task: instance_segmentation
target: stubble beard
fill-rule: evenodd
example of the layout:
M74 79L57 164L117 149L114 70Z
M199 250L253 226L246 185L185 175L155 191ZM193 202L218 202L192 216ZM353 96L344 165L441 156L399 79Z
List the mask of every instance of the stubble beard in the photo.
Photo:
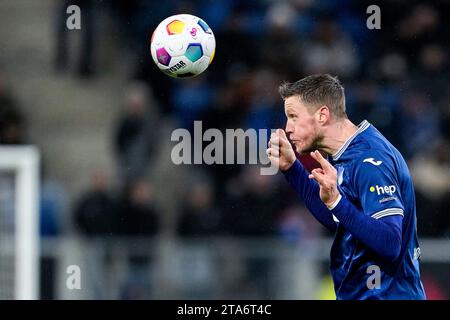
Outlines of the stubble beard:
M302 154L306 154L312 152L316 150L321 150L323 147L323 135L316 131L314 135L314 137L311 142L302 149L301 150L297 150L300 149L296 147L297 153Z

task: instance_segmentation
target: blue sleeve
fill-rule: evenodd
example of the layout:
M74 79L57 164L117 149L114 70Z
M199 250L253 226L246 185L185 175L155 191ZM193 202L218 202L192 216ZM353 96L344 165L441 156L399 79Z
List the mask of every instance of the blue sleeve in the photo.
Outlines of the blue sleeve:
M330 230L334 232L336 229L336 223L333 219L329 209L325 206L320 198L319 191L319 186L316 181L309 179L309 175L305 168L301 164L297 159L292 166L287 170L283 172L290 185L294 188L309 210L318 221Z
M402 216L398 215L394 215L386 216L381 220L368 216L364 214L343 195L337 206L330 211L349 232L368 247L386 260L391 261L395 260L398 256L401 248L402 228Z
M355 198L359 201L360 209L352 203L341 193L343 197L336 207L330 211L350 233L384 258L390 261L394 260L398 255L401 249L402 235L402 227L404 207L402 201L400 193L400 185L397 172L395 168L395 163L386 155L383 157L380 153L371 151L370 155L366 154L355 162L352 175L353 179L353 191Z
M403 217L404 207L400 193L400 185L397 171L394 162L388 156L377 153L373 153L369 156L367 154L355 162L353 184L353 188L356 193L356 197L359 201L365 215L378 219L389 216L398 215Z

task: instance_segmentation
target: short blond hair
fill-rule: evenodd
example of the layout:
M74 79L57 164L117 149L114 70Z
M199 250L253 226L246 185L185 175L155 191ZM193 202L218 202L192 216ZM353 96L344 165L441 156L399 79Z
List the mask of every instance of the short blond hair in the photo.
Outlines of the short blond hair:
M338 118L347 118L345 102L345 94L344 89L337 77L334 77L328 74L316 74L308 76L293 83L286 82L280 85L279 92L283 100L292 96L298 96L301 100L315 111L322 105L326 105L334 116Z

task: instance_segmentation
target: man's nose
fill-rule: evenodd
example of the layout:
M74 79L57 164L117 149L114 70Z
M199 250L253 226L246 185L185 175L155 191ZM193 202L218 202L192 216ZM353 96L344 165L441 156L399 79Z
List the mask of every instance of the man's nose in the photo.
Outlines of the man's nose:
M293 132L293 127L290 122L291 121L287 121L285 129L286 133L288 134Z

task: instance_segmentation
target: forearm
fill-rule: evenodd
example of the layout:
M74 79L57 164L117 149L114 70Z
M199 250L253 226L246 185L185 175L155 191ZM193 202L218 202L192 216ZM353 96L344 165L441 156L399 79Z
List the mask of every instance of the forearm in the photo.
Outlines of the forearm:
M307 172L297 159L292 166L287 170L283 172L290 185L291 185L304 202L306 206L312 214L319 222L332 231L336 231L336 223L333 219L329 209L324 205L319 195L319 187L317 183L309 178Z
M343 196L337 205L330 211L339 221L352 235L378 254L389 261L395 260L399 255L401 247L401 226L402 220L400 215L383 218L383 220L378 220L366 215L351 203L348 199Z

